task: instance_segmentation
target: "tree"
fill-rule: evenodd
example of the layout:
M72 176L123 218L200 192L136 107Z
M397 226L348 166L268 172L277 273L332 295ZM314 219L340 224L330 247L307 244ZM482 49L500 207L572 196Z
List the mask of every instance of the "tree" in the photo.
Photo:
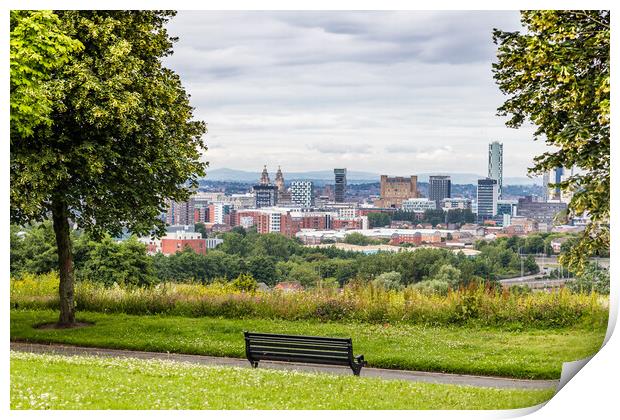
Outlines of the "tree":
M118 243L107 237L101 241L93 243L87 259L82 270L78 270L78 277L94 282L100 282L107 286L115 284L127 286L149 286L156 281L153 261L146 253L146 246L133 237L125 241Z
M568 211L573 215L588 213L591 218L577 245L568 254L561 257L561 261L580 273L585 269L588 257L600 250L609 249L610 167L610 12L605 10L544 10L521 12L521 22L526 29L525 33L494 30L493 37L498 47L498 62L493 64L494 77L501 91L510 97L498 110L500 116L510 116L506 126L517 128L528 120L536 126L535 139L543 138L555 150L536 157L530 172L540 174L558 167L571 168L575 166L581 170L561 183L562 190L574 192Z
M197 232L201 233L201 237L203 238L207 238L208 236L208 234L205 223L199 222L197 223L195 223L194 228L195 228L195 232Z
M23 224L45 219L51 213L58 250L60 310L59 325L74 324L74 274L70 233L70 222L84 229L96 239L107 233L117 237L125 228L138 235L164 235L165 223L158 217L164 210L168 199L183 201L189 197L190 188L197 186L197 179L204 174L206 163L201 162L202 136L206 130L204 122L194 121L188 97L177 75L162 65L162 58L171 54L173 40L163 26L175 12L147 11L58 11L60 30L83 43L85 48L53 74L53 80L62 84L62 97L53 104L50 125L38 125L30 138L12 131L10 165L11 187L11 218L14 223Z
M364 246L369 244L370 243L370 239L364 235L360 233L354 232L355 233L350 233L345 235L344 240L344 242L348 244L359 245Z
M52 122L50 116L54 100L58 99L63 87L62 81L54 80L54 75L59 68L71 60L74 54L83 49L82 43L62 32L60 20L57 15L48 10L31 11L13 10L10 14L10 117L11 137L16 136L32 137L35 127L41 125L50 126Z
M371 228L388 226L391 222L391 218L389 214L385 213L378 212L374 212L367 215L370 229Z

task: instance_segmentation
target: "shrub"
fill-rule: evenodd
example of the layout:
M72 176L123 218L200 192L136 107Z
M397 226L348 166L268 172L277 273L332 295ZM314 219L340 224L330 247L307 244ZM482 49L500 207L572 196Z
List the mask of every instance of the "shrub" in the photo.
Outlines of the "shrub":
M257 290L258 284L256 280L249 274L241 274L231 282L231 286L238 291L250 292L254 292Z

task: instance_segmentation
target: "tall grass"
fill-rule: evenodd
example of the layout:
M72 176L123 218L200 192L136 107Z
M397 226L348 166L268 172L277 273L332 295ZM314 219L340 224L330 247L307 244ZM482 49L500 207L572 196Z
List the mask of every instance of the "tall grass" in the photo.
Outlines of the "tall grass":
M294 320L318 319L325 321L351 320L374 323L423 323L437 325L472 323L491 326L530 327L560 327L582 324L604 327L607 323L608 311L606 298L594 293L589 294L575 293L562 289L547 293L512 293L508 290L498 291L474 285L468 288L449 292L445 295L424 293L412 288L407 288L401 291L390 291L367 284L349 285L341 291L334 289L317 289L300 292L260 291L249 293L236 291L226 284L207 285L163 283L151 288L127 288L119 286L108 288L89 282L79 282L76 287L76 309L84 311L136 314L166 314L192 317L219 316L230 318L249 317ZM11 308L43 308L54 309L58 307L57 289L58 277L54 274L26 277L11 280Z

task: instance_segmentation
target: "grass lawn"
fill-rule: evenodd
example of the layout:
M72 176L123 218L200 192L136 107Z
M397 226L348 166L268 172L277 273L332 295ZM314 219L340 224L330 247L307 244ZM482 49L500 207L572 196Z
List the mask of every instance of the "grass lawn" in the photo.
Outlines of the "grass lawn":
M78 320L94 322L93 326L69 330L35 329L33 325L57 321L57 312L47 310L11 310L11 339L43 343L60 343L84 346L237 357L245 357L242 330L308 335L352 337L355 354L363 354L371 367L375 367L541 379L556 379L560 377L562 362L577 360L593 354L600 348L606 331L574 328L518 331L509 331L496 328L466 327L432 327L420 325L387 325L305 321L293 321L258 319L188 318L169 316L140 316L79 312Z
M254 370L247 368L216 367L200 366L179 362L34 354L30 353L11 352L10 385L10 409L498 409L517 408L536 405L551 398L555 390L512 390L418 383L346 376L288 371Z

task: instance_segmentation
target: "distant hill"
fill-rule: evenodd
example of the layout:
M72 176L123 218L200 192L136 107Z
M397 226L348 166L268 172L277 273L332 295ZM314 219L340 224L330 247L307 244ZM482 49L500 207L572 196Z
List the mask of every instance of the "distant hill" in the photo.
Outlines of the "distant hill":
M217 169L208 169L205 180L236 182L258 182L260 175L259 171L255 172L239 170L227 168L221 168ZM334 178L333 170L322 170L320 171L292 172L284 172L284 177L287 182L298 180L309 180L325 182L332 182ZM449 173L417 173L419 182L428 182L429 175L450 175L453 184L477 184L477 180L483 176L470 173ZM360 171L347 171L347 182L354 183L379 182L380 174ZM515 177L506 177L503 184L510 185L522 185L541 184L541 178ZM275 180L275 169L271 169L269 174L272 181ZM388 173L388 175L393 176L399 175L404 176L403 174L394 174Z

